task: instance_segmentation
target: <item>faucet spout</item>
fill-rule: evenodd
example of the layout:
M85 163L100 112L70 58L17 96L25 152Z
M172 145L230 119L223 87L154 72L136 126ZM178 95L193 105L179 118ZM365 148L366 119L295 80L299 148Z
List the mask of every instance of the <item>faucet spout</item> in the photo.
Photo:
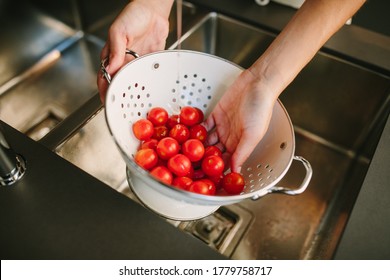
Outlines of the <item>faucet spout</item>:
M2 124L0 122L0 186L8 186L12 185L22 178L26 170L26 163L24 158L20 155L15 152L8 143L5 137L3 130Z

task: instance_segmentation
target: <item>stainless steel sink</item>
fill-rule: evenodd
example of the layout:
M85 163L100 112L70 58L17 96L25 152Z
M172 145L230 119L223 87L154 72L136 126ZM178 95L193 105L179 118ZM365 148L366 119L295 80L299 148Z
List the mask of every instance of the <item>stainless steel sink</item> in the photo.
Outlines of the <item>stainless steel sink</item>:
M298 196L269 195L257 201L248 201L222 208L214 215L198 221L184 222L169 221L178 228L209 244L213 248L232 259L331 259L362 183L388 114L390 81L389 77L342 58L320 51L280 97L292 120L296 135L296 154L304 156L311 163L314 172L312 180L306 191ZM102 6L101 10L89 10L86 1L77 1L82 25L68 26L65 33L57 30L55 39L47 50L42 50L27 65L18 60L11 76L0 82L4 90L0 91L1 117L7 123L41 141L65 159L132 199L136 200L127 184L125 166L109 133L98 97L95 82L100 50L106 38L109 25L122 6L118 4ZM187 3L183 11L185 18L181 48L211 53L246 67L254 62L274 39L274 34L217 13L211 13ZM294 186L300 183L304 175L301 166L293 164L279 185ZM170 34L167 41L167 47L176 49L176 14L172 12ZM29 72L28 65L34 65L53 51L55 58L38 70ZM219 222L226 228L222 231L215 225ZM5 60L0 46L0 59Z
M303 156L311 162L314 171L312 181L304 194L294 197L271 195L263 198L259 201L246 201L239 204L256 215L253 223L231 257L238 259L326 259L331 258L363 180L389 109L389 78L336 57L320 52L299 75L280 97L292 120L296 134L296 154ZM274 39L274 35L224 16L212 13L190 32L182 43L182 48L208 52L227 59L245 67L251 65ZM287 175L279 185L292 186L299 184L303 174L301 169L293 165Z

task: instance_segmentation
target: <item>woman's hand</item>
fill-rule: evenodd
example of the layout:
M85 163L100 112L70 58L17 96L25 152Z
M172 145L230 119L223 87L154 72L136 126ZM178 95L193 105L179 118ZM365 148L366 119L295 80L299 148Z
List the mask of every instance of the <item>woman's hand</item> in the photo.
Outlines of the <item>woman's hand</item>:
M108 39L101 53L101 59L108 58L108 64L106 67L107 72L112 76L126 63L130 61L134 57L125 55L126 49L134 51L140 55L164 49L169 30L169 23L168 18L174 0L137 0L130 3L125 7L110 27L108 35ZM103 75L99 74L97 78L97 83L101 99L103 102L107 91L108 83Z
M216 145L222 149L226 161L230 162L230 167L233 172L240 172L242 165L260 141L266 132L269 125L277 95L272 92L272 90L266 87L267 83L256 76L249 70L244 70L241 74L229 88L218 103L204 123L205 127L210 133L206 143L212 145Z

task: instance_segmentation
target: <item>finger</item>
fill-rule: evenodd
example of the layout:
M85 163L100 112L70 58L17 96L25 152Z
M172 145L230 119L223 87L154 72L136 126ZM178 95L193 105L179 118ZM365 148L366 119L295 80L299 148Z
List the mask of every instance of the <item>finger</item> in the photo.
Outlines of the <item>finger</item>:
M222 152L220 153L224 153L226 150L225 146L220 142L217 143L213 146L215 146Z
M202 124L206 129L208 132L212 130L215 126L215 122L214 118L211 113L208 117Z
M105 100L106 92L108 87L108 83L106 79L105 78L102 73L99 73L97 76L97 84L101 101L103 105L105 104Z
M231 160L231 168L233 172L241 173L242 166L246 160L247 160L252 152L255 148L257 144L257 142L250 141L250 139L246 139L243 137L238 144L236 148L236 149L232 155Z
M211 131L213 132L209 133L207 137L205 142L206 146L209 146L214 145L218 143L219 139L218 135L216 131Z
M100 56L101 61L102 60L108 57L109 55L109 46L107 42L102 49Z
M109 36L109 64L107 67L107 71L111 74L109 75L114 75L122 66L124 62L125 58L126 50L126 41L122 37L115 34L110 33Z

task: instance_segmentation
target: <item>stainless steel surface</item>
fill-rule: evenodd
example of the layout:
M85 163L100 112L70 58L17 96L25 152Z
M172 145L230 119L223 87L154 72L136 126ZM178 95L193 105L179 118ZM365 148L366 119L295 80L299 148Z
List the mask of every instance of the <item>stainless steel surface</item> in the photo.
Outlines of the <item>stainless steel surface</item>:
M47 70L26 79L15 85L6 92L0 98L1 106L1 119L20 131L25 133L49 118L57 119L59 122L67 117L93 96L97 94L96 83L96 74L99 68L99 62L95 59L99 57L100 47L85 38L81 38L65 49L58 53L59 57Z
M296 136L296 153L305 157L312 165L313 177L305 193L295 197L271 195L256 201L245 201L236 205L253 216L246 228L237 234L228 255L231 259L328 259L332 257L363 181L389 111L390 78L385 71L378 73L370 63L357 64L360 58L343 59L320 51L280 97L293 122ZM125 165L108 132L95 84L96 74L99 69L99 53L107 34L109 24L126 1L99 1L95 9L89 9L88 0L72 1L71 7L66 6L61 11L71 11L77 2L78 13L52 18L54 14L31 4L21 8L7 0L0 8L2 26L11 27L0 30L2 41L0 48L0 87L9 83L0 97L0 118L23 132L39 129L40 124L54 123L53 131L40 140L63 157L120 192L135 200L127 187ZM232 61L247 68L271 43L276 35L216 13L207 14L204 10L189 5L183 11L185 32L182 48L208 52ZM301 165L293 164L279 185L294 187L299 184L306 173ZM23 75L58 46L70 40L74 40L64 48L60 48L60 57L52 60L33 75ZM175 13L172 13L170 35L167 41L168 48L175 43ZM333 38L327 48L342 45L344 41L337 41L344 32ZM365 49L357 49L355 53L365 52L366 57L375 56L367 44ZM23 20L16 19L15 14L22 15ZM172 222L176 227L181 228L181 223ZM22 78L11 83L16 76Z
M2 41L0 45L0 85L1 85L24 72L28 68L32 66L57 45L74 34L75 30L66 25L62 22L54 18L49 16L38 9L29 1L15 2L4 0L0 8L0 26L2 26L0 33L0 37Z

